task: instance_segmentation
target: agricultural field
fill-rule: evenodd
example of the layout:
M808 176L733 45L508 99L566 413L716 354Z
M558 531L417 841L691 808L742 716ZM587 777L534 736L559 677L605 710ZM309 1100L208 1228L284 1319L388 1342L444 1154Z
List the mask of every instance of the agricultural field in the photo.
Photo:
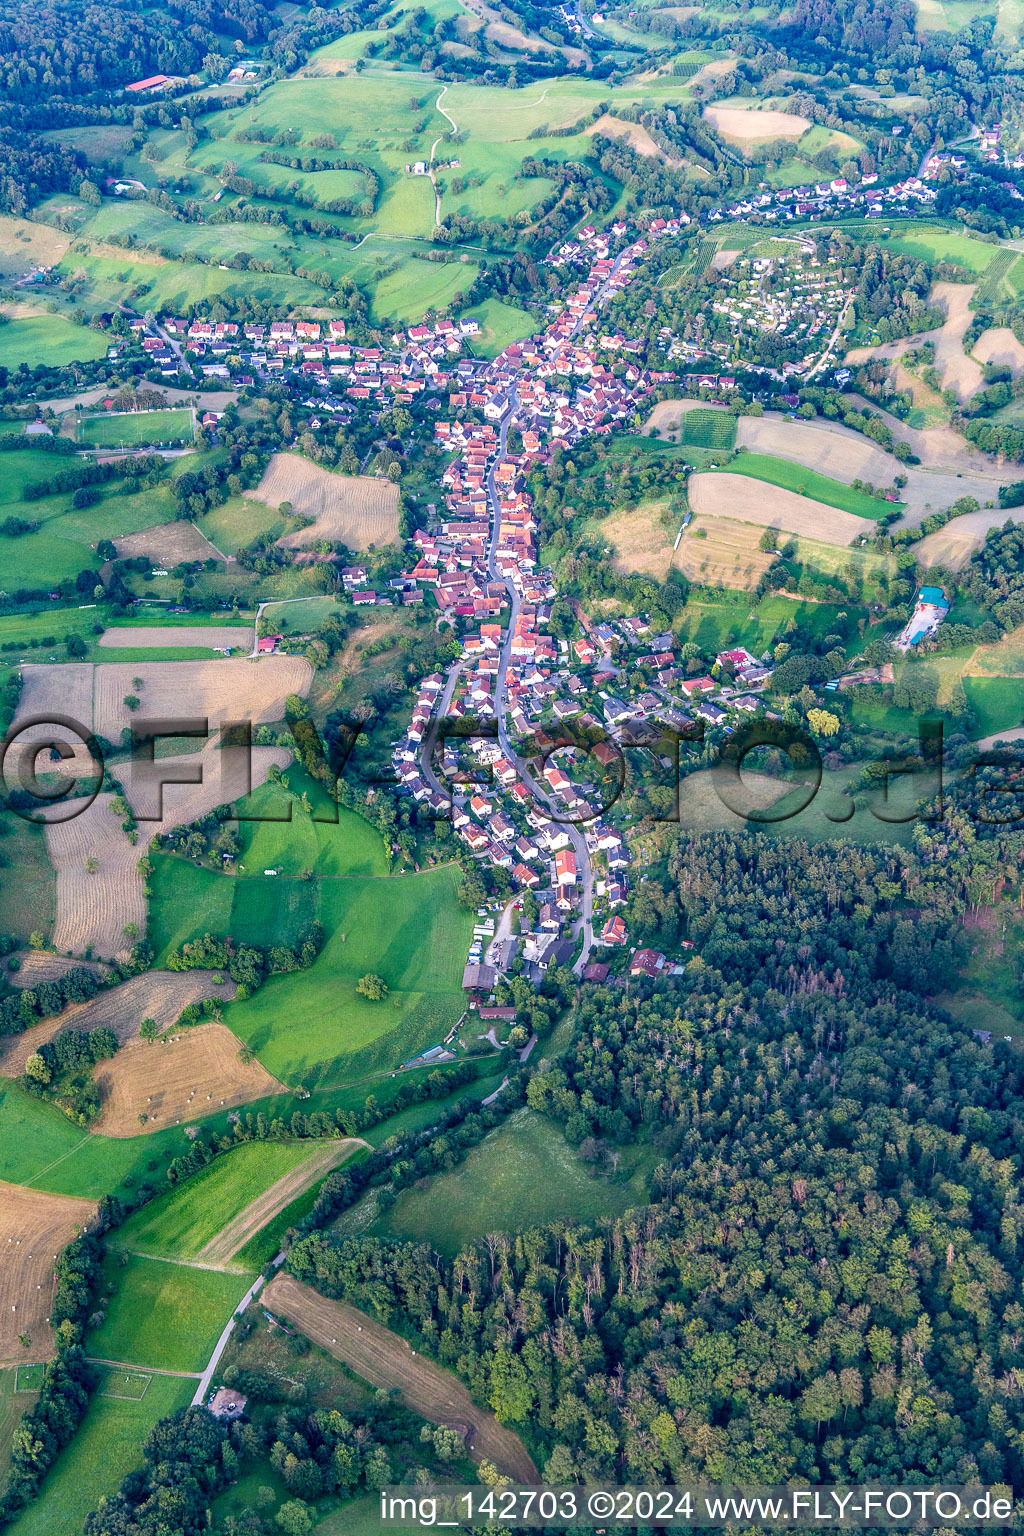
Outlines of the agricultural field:
M728 466L729 479L739 475L748 476L838 509L859 519L880 519L893 508L891 504L848 486L830 477L794 464L788 459L748 452L738 455Z
M38 1395L38 1382L41 1372L30 1367L9 1366L0 1368L0 1480L5 1479L10 1463L10 1455L14 1434L22 1416L34 1406Z
M683 533L673 558L673 565L691 580L704 585L720 584L731 589L752 590L773 561L773 556L759 549L759 537L756 527L723 515L694 517Z
M101 1111L92 1128L98 1134L113 1137L137 1137L197 1118L215 1105L219 1108L247 1104L284 1090L258 1061L241 1061L239 1040L222 1024L210 1023L189 1027L156 1043L133 1039L124 1044L115 1057L95 1068L94 1077L101 1096ZM234 984L228 983L222 995L228 996Z
M0 1270L0 1365L27 1363L49 1357L54 1347L48 1320L54 1284L53 1265L59 1251L90 1223L97 1209L93 1201L54 1195L6 1183L0 1185L0 1252L4 1257Z
M376 1215L372 1194L339 1217L334 1229L347 1236L360 1232L428 1244L449 1257L492 1232L515 1233L563 1219L585 1224L646 1203L645 1164L630 1148L621 1154L621 1168L613 1179L590 1170L554 1124L525 1107L485 1137L453 1171L436 1175L402 1192L384 1215Z
M850 545L855 539L871 537L875 527L869 520L753 475L716 471L692 475L687 489L691 505L697 517L722 517L804 535L837 545ZM810 483L814 477L787 464L788 477L795 483Z
M0 327L0 367L15 370L22 363L58 366L75 361L88 362L104 356L109 343L100 333L85 326L76 325L58 315L38 315L8 319Z
M489 1460L517 1482L533 1483L538 1475L519 1438L476 1405L459 1379L418 1352L414 1355L406 1341L354 1307L325 1298L287 1275L278 1275L262 1296L266 1305L373 1386L398 1389L405 1403L433 1423L455 1423L468 1427L468 1449L474 1461Z
M204 561L211 558L224 558L223 554L211 541L203 529L189 520L177 520L171 523L160 524L137 533L126 534L114 540L120 558L133 558L144 555L152 561L155 567L170 569L185 561Z
M19 1536L50 1536L81 1531L86 1515L97 1507L102 1497L116 1493L123 1477L140 1464L140 1447L156 1423L191 1401L196 1382L174 1377L152 1376L141 1399L113 1395L113 1389L103 1389L92 1398L82 1425L45 1482L43 1496L8 1528Z
M200 1268L187 1264L131 1255L126 1266L111 1252L103 1263L104 1321L88 1333L85 1346L89 1355L135 1366L201 1373L227 1320L254 1278L242 1273Z
M735 447L737 436L737 419L726 411L692 401L680 401L668 400L656 404L644 427L645 432L682 445L710 449L730 450Z
M169 1189L134 1215L111 1236L109 1247L151 1257L201 1260L207 1263L224 1264L234 1256L235 1248L216 1256L208 1251L250 1207L288 1175L323 1155L324 1148L314 1152L306 1143L255 1142L242 1144L215 1160L179 1188ZM340 1156L341 1143L331 1143L327 1149L334 1157Z
M210 971L195 970L180 972L150 970L101 992L87 1002L73 1004L58 1015L34 1025L17 1035L0 1037L0 1076L17 1077L23 1073L25 1060L59 1030L74 1029L85 1031L101 1027L112 1029L122 1045L136 1036L143 1017L151 1017L161 1029L176 1023L183 1009L189 1004L210 997L227 1001L234 997L235 983Z
M258 486L247 495L275 509L287 501L293 513L314 519L308 526L277 541L289 549L307 549L322 539L342 543L355 550L370 550L392 543L398 536L398 488L388 480L365 476L345 476L331 472L295 453L274 454Z
M718 103L704 108L703 117L724 139L743 144L788 139L798 140L811 126L810 120L797 114L761 106L759 102L740 105L734 103Z
M76 442L84 446L115 448L146 446L169 446L192 442L194 438L194 418L191 409L168 409L82 417L78 427Z

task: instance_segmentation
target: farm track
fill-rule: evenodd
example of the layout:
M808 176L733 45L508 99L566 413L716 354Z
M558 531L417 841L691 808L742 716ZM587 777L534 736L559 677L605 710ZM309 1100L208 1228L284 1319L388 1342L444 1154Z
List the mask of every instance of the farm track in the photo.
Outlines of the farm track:
M251 1238L322 1177L352 1156L359 1147L370 1147L362 1138L347 1138L315 1153L281 1178L235 1217L196 1254L196 1263L227 1264Z
M128 1372L180 1379L199 1379L201 1373L195 1372L176 1371L164 1368L158 1368L121 1361L112 1360L101 1357L86 1356L87 1363L100 1365L124 1370Z
M466 1388L454 1375L412 1349L403 1339L348 1303L330 1300L288 1275L278 1275L263 1294L267 1307L294 1324L313 1341L373 1386L398 1390L407 1405L435 1424L459 1425L468 1428L467 1443L473 1461L489 1460L519 1483L529 1485L537 1482L539 1474L519 1437L474 1403Z

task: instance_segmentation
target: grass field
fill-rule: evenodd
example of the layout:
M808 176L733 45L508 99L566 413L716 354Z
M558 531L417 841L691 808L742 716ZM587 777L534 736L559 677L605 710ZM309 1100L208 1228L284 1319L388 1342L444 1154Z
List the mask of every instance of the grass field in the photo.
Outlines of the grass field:
M95 1395L75 1437L60 1456L37 1501L8 1528L19 1536L72 1536L81 1531L86 1516L98 1506L102 1496L115 1494L123 1477L141 1464L141 1445L157 1422L191 1401L195 1382L167 1377L154 1377L141 1402Z
M563 1219L585 1224L647 1202L643 1170L612 1181L592 1174L555 1125L525 1107L473 1147L458 1167L401 1192L392 1208L382 1217L376 1216L373 1195L341 1216L334 1229L346 1235L361 1231L429 1244L448 1256L493 1231L513 1233ZM623 1157L624 1169L630 1165L630 1153Z
M1020 678L967 675L963 679L964 691L976 717L976 736L981 737L1024 724L1024 686Z
M193 442L194 436L192 410L183 408L115 414L104 416L82 416L76 440L81 444L102 447L149 445L167 445Z
M108 341L95 330L74 324L60 316L46 315L13 319L0 326L0 366L15 371L23 362L32 367L43 365L54 367L75 361L92 361L106 355Z
M86 1349L89 1355L137 1366L199 1373L204 1367L225 1324L251 1282L251 1275L198 1268L148 1257L130 1256L124 1267L113 1253L105 1259L103 1268L106 1320L87 1334Z
M10 1454L14 1433L23 1414L32 1407L38 1394L38 1381L32 1380L30 1388L26 1380L28 1368L21 1366L0 1367L0 1486L5 1478L10 1462ZM37 1372L41 1377L41 1366Z
M481 304L473 307L467 312L480 323L481 332L471 339L471 350L476 357L491 359L513 342L521 340L531 335L537 328L538 323L528 311L522 310L495 297L490 297Z
M741 452L728 466L728 473L746 475L803 495L859 517L880 519L893 509L893 504L879 500L818 472L775 456Z
M131 1217L112 1237L111 1247L152 1256L192 1258L228 1223L276 1181L311 1156L311 1147L304 1143L290 1144L263 1142L242 1145L214 1161L179 1188L172 1188Z

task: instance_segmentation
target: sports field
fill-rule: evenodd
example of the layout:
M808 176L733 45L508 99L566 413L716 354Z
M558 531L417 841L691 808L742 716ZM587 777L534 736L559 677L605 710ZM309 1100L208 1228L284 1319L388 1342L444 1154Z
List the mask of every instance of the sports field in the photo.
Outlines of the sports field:
M140 1447L157 1422L190 1402L196 1385L192 1380L154 1376L140 1401L99 1394L92 1398L83 1423L72 1441L62 1453L45 1484L42 1496L8 1528L19 1536L68 1536L81 1531L87 1514L96 1509L102 1497L116 1493L123 1477L140 1465Z
M148 1257L130 1256L125 1267L113 1253L104 1262L106 1320L87 1334L85 1344L88 1355L138 1366L201 1373L230 1314L251 1284L252 1276L242 1273L205 1269Z
M193 415L187 408L112 414L104 416L83 416L78 431L77 441L84 445L115 448L120 446L167 445L191 442L194 438Z

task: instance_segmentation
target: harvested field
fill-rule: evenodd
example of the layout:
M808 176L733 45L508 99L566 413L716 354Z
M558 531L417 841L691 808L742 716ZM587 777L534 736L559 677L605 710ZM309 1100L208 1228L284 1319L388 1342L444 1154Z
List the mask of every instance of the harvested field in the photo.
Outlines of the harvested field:
M585 130L588 135L599 134L607 138L624 141L638 154L647 158L657 159L674 167L680 166L683 162L675 157L669 156L654 140L647 129L641 125L626 122L609 114L605 113Z
M123 764L120 775L126 795L140 823L140 852L144 841L177 825L189 823L220 805L233 803L265 782L271 763L283 768L292 760L288 749L265 746L221 748L219 732L199 752L183 753L158 759L154 764L139 762Z
M318 1150L275 1183L235 1217L196 1254L196 1262L221 1265L228 1264L253 1236L328 1173L352 1156L356 1149L370 1145L360 1138L346 1138Z
M0 1268L0 1364L36 1362L53 1354L53 1337L48 1322L54 1287L54 1260L62 1248L89 1222L96 1212L96 1202L44 1193L21 1186L4 1183L0 1185L0 1253L5 1258ZM29 1346L20 1345L19 1334L29 1335Z
M123 931L129 922L140 932L146 931L146 907L142 880L135 868L144 848L131 845L110 808L114 795L101 792L92 803L64 801L65 810L81 803L84 809L70 820L48 823L45 831L48 855L56 873L56 914L51 941L58 950L82 954L90 945L97 958L111 959L129 951L131 942Z
M345 476L331 472L295 453L274 454L257 488L244 494L275 508L288 501L295 513L314 518L314 522L298 532L283 536L278 542L286 548L306 549L319 539L342 542L352 549L366 550L393 543L398 537L398 488L389 481L365 476Z
M535 1484L538 1474L519 1438L476 1404L458 1378L411 1349L406 1342L362 1312L343 1302L330 1300L286 1275L278 1275L262 1295L269 1309L296 1325L306 1336L375 1387L397 1388L408 1406L435 1424L450 1424L468 1428L467 1446L473 1461L489 1460L518 1484Z
M985 509L959 517L924 538L912 547L919 565L925 568L941 566L952 571L960 570L966 565L974 551L982 546L987 531L994 527L1001 527L1009 515L1005 510Z
M66 1029L85 1031L100 1027L112 1028L122 1046L136 1036L143 1018L152 1017L161 1028L174 1024L185 1006L209 997L230 1001L235 996L236 986L230 979L216 985L213 972L205 970L178 972L154 970L131 978L83 1003L77 1004L17 1035L2 1037L4 1049L0 1056L0 1077L15 1078L22 1075L27 1058L56 1034ZM162 1046L153 1060L165 1061L164 1050ZM138 1134L137 1124L131 1134Z
M772 140L782 138L799 138L811 125L809 120L798 114L771 110L747 109L715 105L704 107L703 116L724 138L747 142Z
M722 584L729 589L752 590L772 562L772 556L758 548L759 534L749 524L726 517L717 516L694 519L684 532L673 562L690 580L705 584ZM696 537L701 532L707 537Z
M613 565L618 571L653 575L662 582L672 565L673 545L677 529L670 532L662 520L662 514L668 505L665 501L643 503L634 509L618 511L597 524L596 532L614 549Z
M999 327L986 330L975 345L972 356L982 363L990 363L1010 368L1015 379L1024 371L1024 347L1008 327Z
M946 319L935 340L935 366L941 376L942 389L953 389L961 401L966 400L980 388L985 379L980 364L963 352L963 337L975 317L969 307L977 286L937 281L933 286L930 295L931 303L943 305L946 315Z
M118 555L124 558L148 557L156 566L170 569L185 561L204 561L211 558L226 559L192 521L182 519L121 537L114 541Z
M124 697L136 692L142 703L141 716L151 718L179 718L184 714L208 718L212 725L247 719L254 723L282 720L288 694L306 695L313 674L309 663L300 656L273 655L255 659L245 657L200 661L125 663L102 663L96 668L93 727L97 733L116 741L123 727L132 723L134 715L123 703ZM143 687L137 691L132 685L134 676L143 678Z
M233 1107L286 1090L255 1059L246 1064L239 1059L240 1041L223 1024L211 1023L186 1029L165 1041L151 1042L131 1038L112 1059L99 1065L93 1073L101 1095L101 1114L90 1129L105 1136L124 1138L155 1132L224 1106ZM230 982L219 988L209 984L202 995L232 997L235 986ZM180 1006L166 1022L172 1023L180 1011ZM211 973L182 973L186 975L206 975ZM149 973L160 977L173 973ZM148 1117L140 1124L139 1115Z
M124 627L107 629L99 639L99 645L104 648L167 647L190 646L213 648L231 648L249 650L253 642L253 627L222 625L189 625L178 627Z
M740 416L737 421L737 445L759 453L784 457L808 468L848 484L858 477L875 485L889 486L902 468L897 460L866 437L840 425L811 422L792 422L779 417L767 415L761 418Z
M694 474L690 477L688 491L691 506L698 516L726 518L805 535L832 544L846 546L862 535L870 537L877 527L872 521L837 509L785 489L746 476L718 472Z
M0 220L0 277L21 276L40 265L54 266L60 262L70 246L72 237L48 225L34 222L28 219L1 215Z
M7 971L7 981L16 988L32 988L44 982L58 979L73 969L86 969L98 975L106 974L108 968L102 964L36 951L21 951L18 956L20 967L17 971Z

